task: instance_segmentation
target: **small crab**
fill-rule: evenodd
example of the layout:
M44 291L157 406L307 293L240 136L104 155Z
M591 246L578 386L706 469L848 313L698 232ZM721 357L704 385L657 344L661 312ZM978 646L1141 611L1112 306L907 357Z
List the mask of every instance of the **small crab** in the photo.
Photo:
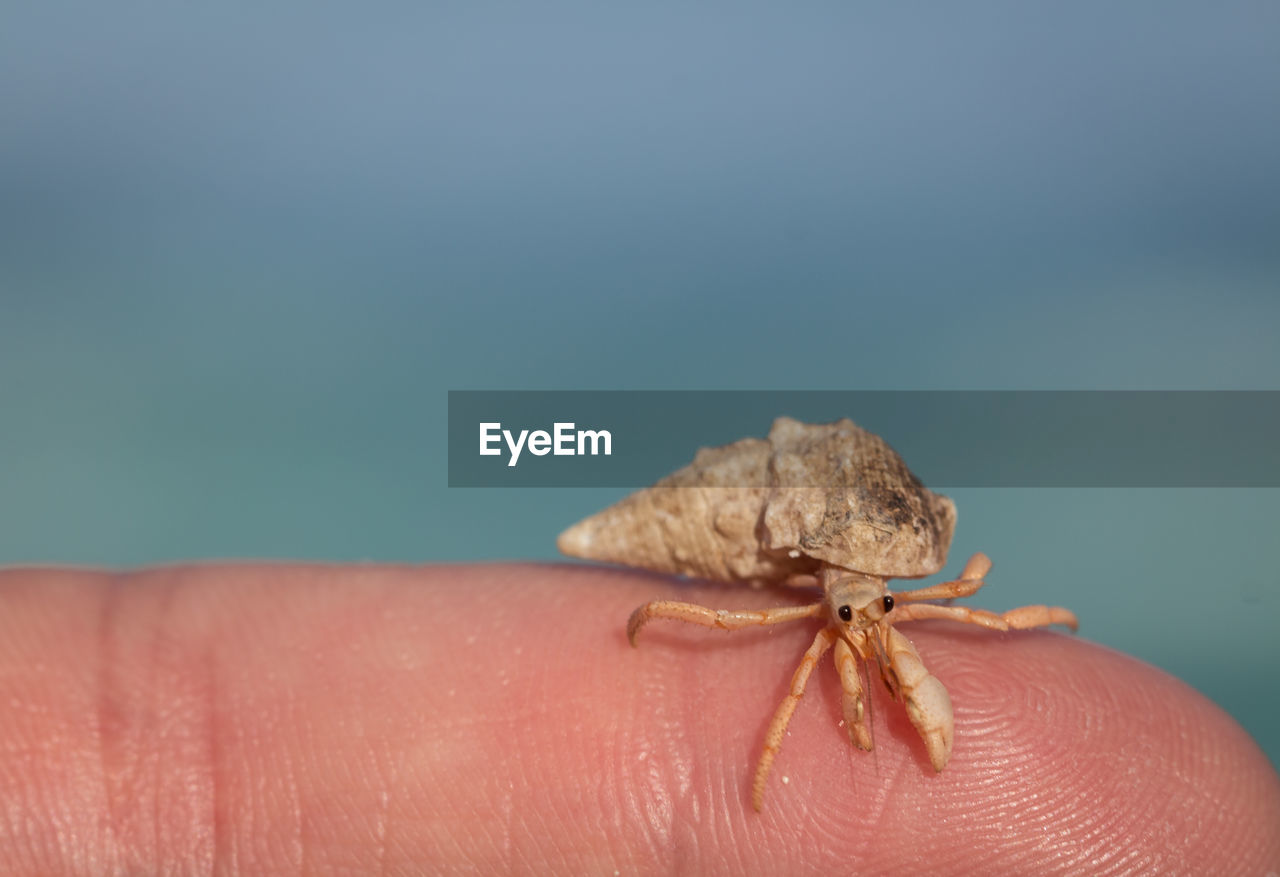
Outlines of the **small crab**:
M561 552L578 557L724 581L821 587L822 599L809 605L757 610L727 610L659 599L635 609L626 626L633 647L639 630L653 618L673 619L727 631L809 618L827 620L794 672L789 690L768 727L752 786L752 807L761 810L767 777L816 662L831 649L843 691L842 708L851 743L868 751L873 745L857 660L874 661L893 698L902 701L936 772L949 761L953 740L953 709L945 686L926 670L917 650L894 625L916 619L948 619L1002 631L1060 624L1076 630L1077 617L1065 608L1034 605L999 613L931 602L972 595L982 587L992 562L982 553L972 555L958 579L912 590L889 592L886 583L889 578L917 578L937 573L944 565L957 518L952 500L927 490L885 442L846 419L830 424L807 424L785 417L776 420L767 440L745 439L722 447L701 449L692 464L566 530L557 541Z

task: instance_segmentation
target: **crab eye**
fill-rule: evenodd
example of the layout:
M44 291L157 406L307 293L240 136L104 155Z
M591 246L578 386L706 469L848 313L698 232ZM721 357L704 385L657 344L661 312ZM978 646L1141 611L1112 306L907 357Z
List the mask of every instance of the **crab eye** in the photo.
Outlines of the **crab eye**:
M894 598L890 595L885 595L882 600L884 612L888 613L894 608Z
M851 607L848 605L841 605L838 609L839 618L843 621L847 622L851 621L853 615Z

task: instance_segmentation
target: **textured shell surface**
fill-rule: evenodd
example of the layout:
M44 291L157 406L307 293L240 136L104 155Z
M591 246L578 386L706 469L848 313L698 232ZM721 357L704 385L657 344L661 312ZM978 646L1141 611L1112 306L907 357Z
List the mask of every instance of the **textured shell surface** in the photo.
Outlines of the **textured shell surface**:
M952 500L927 490L886 442L847 419L828 424L808 424L783 416L775 421L766 440L751 438L699 451L691 464L569 528L558 539L558 548L567 555L672 573L728 581L769 581L815 571L824 564L884 577L919 577L936 573L944 566L957 516Z

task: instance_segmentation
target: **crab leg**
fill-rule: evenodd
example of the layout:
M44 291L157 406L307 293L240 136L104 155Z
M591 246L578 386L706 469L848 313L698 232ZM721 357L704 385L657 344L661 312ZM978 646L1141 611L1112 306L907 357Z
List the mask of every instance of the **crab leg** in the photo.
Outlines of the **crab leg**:
M994 630L1007 631L1010 626L1000 615L984 610L961 606L955 607L924 603L897 606L891 616L892 623L925 619L945 619L975 624Z
M803 694L810 675L820 657L836 642L840 641L835 628L827 627L820 631L802 659L793 676L788 694L780 704L766 732L764 747L759 759L752 787L752 806L758 813L762 808L764 791L767 778L773 762L780 750L786 728Z
M984 554L980 552L974 554L966 564L959 579L909 591L894 593L895 599L899 601L911 601L945 599L970 596L984 586L984 577L991 569L991 560Z
M851 742L857 747L864 750L871 750L873 746L871 734L865 720L863 689L856 661L854 649L842 638L837 638L834 645L834 658L843 691L842 704L845 722Z
M816 616L824 610L824 604L818 603L807 606L781 607L760 610L718 610L695 604L672 601L653 601L640 607L633 612L627 623L627 635L631 645L635 646L637 633L653 618L665 618L683 621L710 628L734 630L752 626L771 625Z
M947 691L940 681L926 670L917 652L908 639L891 626L882 627L885 651L901 691L909 718L923 739L930 761L936 771L941 771L949 759L953 741L954 724L952 706Z
M967 607L955 607L924 603L896 607L892 617L893 623L924 619L945 619L974 624L993 630L1025 629L1060 624L1068 627L1074 631L1079 627L1076 617L1070 610L1042 605L1028 606L1007 611L1001 614Z
M1011 629L1026 629L1057 624L1063 625L1075 632L1078 628L1078 621L1073 611L1060 607L1053 607L1042 605L1030 605L1006 611L1001 616Z

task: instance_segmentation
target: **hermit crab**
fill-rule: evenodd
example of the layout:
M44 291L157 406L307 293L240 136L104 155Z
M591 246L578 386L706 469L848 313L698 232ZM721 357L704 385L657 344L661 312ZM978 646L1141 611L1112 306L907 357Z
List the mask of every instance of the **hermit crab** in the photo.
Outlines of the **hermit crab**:
M895 625L916 619L948 619L1002 631L1060 624L1075 630L1078 622L1071 610L1039 604L997 613L948 604L952 598L971 596L982 587L992 562L981 552L970 558L958 579L912 590L891 592L885 583L892 578L918 578L935 574L944 567L957 516L952 500L927 490L886 442L847 419L828 424L807 424L784 416L775 421L767 439L747 438L725 446L700 450L691 464L566 530L558 539L559 550L572 556L695 577L758 584L774 583L821 588L821 601L808 605L759 610L728 610L660 599L636 608L626 626L633 647L640 629L655 618L674 619L724 631L818 617L826 621L794 672L790 687L767 729L752 786L752 807L761 810L766 782L789 723L817 661L831 649L841 684L844 722L853 746L869 751L873 745L858 660L874 664L894 699L902 701L935 770L942 771L951 756L954 714L946 687L926 669L916 649Z

